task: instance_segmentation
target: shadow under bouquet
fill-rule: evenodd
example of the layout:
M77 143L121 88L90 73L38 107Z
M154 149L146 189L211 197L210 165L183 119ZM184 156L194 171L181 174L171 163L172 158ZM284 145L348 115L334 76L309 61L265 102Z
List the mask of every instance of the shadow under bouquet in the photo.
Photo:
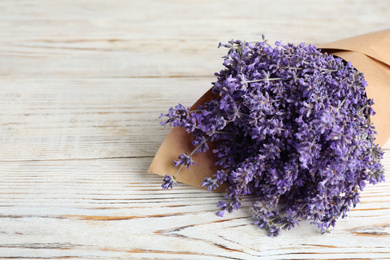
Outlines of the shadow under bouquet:
M222 217L227 212L239 209L243 196L255 196L254 211L254 223L263 229L269 230L269 236L278 236L282 229L291 229L301 220L309 220L323 232L335 225L337 218L346 216L351 207L355 207L366 184L375 184L385 180L384 169L380 162L383 156L380 146L388 139L389 129L387 117L388 102L382 96L389 97L390 67L390 57L382 58L384 49L390 47L390 31L383 31L324 45L322 50L312 45L275 43L272 47L264 38L259 42L249 42L234 40L220 46L228 49L223 59L224 69L215 74L217 79L212 88L190 108L179 104L160 116L165 120L160 124L174 127L160 148L148 171L165 176L161 187L166 189L175 187L178 181L213 190L226 192L225 199L218 203L218 215ZM380 100L375 108L373 98ZM380 112L376 115L374 108ZM380 133L377 139L376 130Z

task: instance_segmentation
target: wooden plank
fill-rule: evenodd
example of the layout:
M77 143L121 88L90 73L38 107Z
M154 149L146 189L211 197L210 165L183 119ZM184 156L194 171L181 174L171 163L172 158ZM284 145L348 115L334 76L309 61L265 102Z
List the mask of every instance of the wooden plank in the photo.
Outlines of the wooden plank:
M54 3L40 0L40 4L33 4L29 1L1 1L0 6L1 13L0 20L0 53L3 57L0 61L0 75L10 76L43 77L71 76L84 77L118 77L173 76L210 76L221 67L223 50L216 50L219 41L225 42L233 38L248 40L260 40L263 33L272 41L319 43L331 41L376 30L388 28L388 16L390 8L387 0L378 1L374 4L370 1L351 2L347 1L304 1L300 4L289 1L251 1L244 4L238 1L217 1L213 3L202 1L195 3L191 1L114 1L71 1L61 0Z
M238 211L221 218L215 215L216 203L222 198L222 194L209 192L182 184L172 191L160 190L161 177L145 173L152 158L128 158L124 159L103 159L68 160L65 165L63 160L3 162L0 177L0 225L3 229L0 233L0 257L27 257L39 255L51 258L72 257L136 257L165 259L169 258L204 259L245 259L255 257L262 259L308 259L371 258L374 254L376 259L387 259L390 255L387 239L390 235L390 184L386 183L367 187L357 208L351 211L349 217L339 221L329 234L321 235L317 228L307 222L301 222L300 226L275 238L268 238L264 231L258 229L252 223L251 199L244 200L243 207ZM388 173L390 163L390 156L386 154L385 165Z
M153 156L170 129L161 127L159 115L178 103L189 106L193 104L197 98L209 89L214 78L155 78L139 79L135 78L107 79L79 79L65 78L60 81L56 81L45 79L18 79L2 78L0 89L0 127L2 147L0 151L0 161L20 160L104 158Z

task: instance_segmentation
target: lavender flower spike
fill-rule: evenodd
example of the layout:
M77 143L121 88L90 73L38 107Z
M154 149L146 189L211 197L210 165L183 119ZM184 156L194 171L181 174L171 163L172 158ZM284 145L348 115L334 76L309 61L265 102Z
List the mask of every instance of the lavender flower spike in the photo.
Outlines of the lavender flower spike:
M175 186L177 186L177 182L176 182L175 178L169 175L165 175L164 179L163 180L163 184L161 186L163 189L167 189L171 188L171 189Z
M206 177L202 183L201 185L204 187L207 187L208 191L214 190L220 186L217 183L217 179L213 179L209 177Z
M182 154L178 156L179 160L178 161L174 161L175 163L176 168L177 166L181 166L182 165L187 166L187 168L188 170L191 165L195 165L196 164L193 160L190 155L188 155L185 153Z

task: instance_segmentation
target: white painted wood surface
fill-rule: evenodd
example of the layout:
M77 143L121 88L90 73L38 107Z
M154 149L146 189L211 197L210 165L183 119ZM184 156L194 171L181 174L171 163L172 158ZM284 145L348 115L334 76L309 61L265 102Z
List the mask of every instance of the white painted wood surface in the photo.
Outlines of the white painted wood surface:
M390 182L367 187L357 208L352 210L349 217L340 221L330 234L320 235L316 228L306 223L276 238L270 238L252 224L250 199L245 201L242 210L221 218L215 216L216 204L222 195L183 185L168 191L160 190L161 177L146 172L155 153L169 130L159 127L159 114L179 102L189 106L212 85L213 73L221 69L223 50L216 49L217 43L235 38L250 40L260 39L262 32L272 41L321 43L390 27L390 4L389 0L341 1L277 1L179 1L121 0L117 1L23 0L0 0L0 259L198 259L390 259ZM390 179L390 154L386 153L384 161L387 178Z

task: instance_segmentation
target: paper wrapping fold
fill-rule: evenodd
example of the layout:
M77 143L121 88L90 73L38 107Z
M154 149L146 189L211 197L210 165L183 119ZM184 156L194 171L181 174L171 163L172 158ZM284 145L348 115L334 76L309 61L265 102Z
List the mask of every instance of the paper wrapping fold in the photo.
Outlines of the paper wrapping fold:
M368 97L374 99L375 103L373 107L377 114L370 119L375 124L378 134L375 142L381 146L386 143L390 136L390 34L390 30L383 30L385 31L376 32L342 40L325 44L318 45L323 51L339 57L351 62L358 71L363 72L368 83L367 92ZM166 174L173 175L177 172L177 167L174 167L173 161L183 152L190 153L194 148L191 135L186 132L183 128L175 127L170 132L159 149L149 169L149 173L155 173L165 177ZM205 177L211 177L216 171L215 161L211 149L204 153L197 153L192 156L197 165L192 165L189 170L183 167L180 173L177 177L177 181L182 182L197 187L201 187L201 184ZM210 88L190 109L197 109L198 105L210 100L214 97ZM224 189L220 187L217 191L221 191Z

